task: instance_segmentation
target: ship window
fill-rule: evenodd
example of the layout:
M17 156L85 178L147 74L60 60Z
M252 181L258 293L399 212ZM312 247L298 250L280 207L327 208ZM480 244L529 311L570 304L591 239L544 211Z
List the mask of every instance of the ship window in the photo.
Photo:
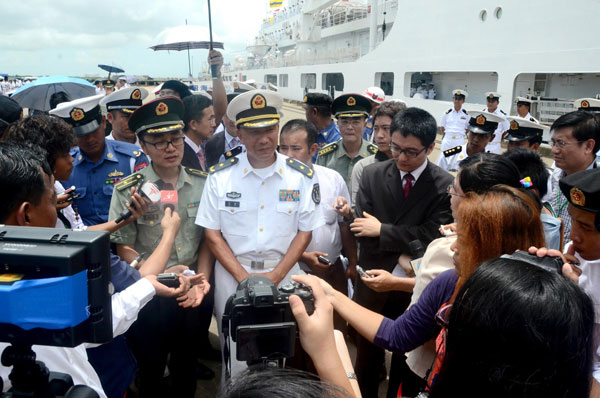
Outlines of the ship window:
M380 87L384 91L385 95L393 95L394 77L394 72L379 72L375 74L375 85Z
M452 102L452 91L455 89L460 89L468 92L468 96L467 103L485 104L485 98L486 92L498 90L498 75L495 71L483 72L449 72L429 71L427 72L409 72L405 74L404 89L404 96L423 99L431 99ZM505 104L500 100L501 107Z
M497 7L494 12L495 17L498 19L500 19L502 16L502 11L503 11L501 7Z
M485 10L481 10L480 14L479 15L480 20L484 23L487 18L487 11Z
M280 74L279 77L279 87L288 87L288 74Z
M264 76L264 82L266 83L270 83L276 85L277 85L277 75L273 74L268 74Z
M322 73L322 89L330 91L330 87L332 87L337 91L344 91L344 78L342 73Z
M316 74L314 73L302 73L301 76L301 86L302 88L311 89L316 89Z
M244 82L247 80L247 76L246 75L242 75L241 77L241 81Z

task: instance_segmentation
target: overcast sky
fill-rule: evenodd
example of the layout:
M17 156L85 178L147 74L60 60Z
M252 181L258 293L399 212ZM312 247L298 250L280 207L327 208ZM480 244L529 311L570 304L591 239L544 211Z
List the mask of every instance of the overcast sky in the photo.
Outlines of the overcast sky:
M27 75L41 75L64 74L68 75L105 74L96 65L113 63L122 67L127 74L140 75L145 74L156 77L186 77L188 72L187 52L153 51L147 47L155 44L156 37L163 29L184 24L187 18L189 24L208 26L207 7L206 0L175 0L167 1L145 0L113 1L33 0L16 1L0 0L0 73ZM267 9L268 0L211 0L213 31L224 44L226 61L243 54L248 39L256 35ZM207 58L207 50L192 50L193 61L193 73L196 77Z

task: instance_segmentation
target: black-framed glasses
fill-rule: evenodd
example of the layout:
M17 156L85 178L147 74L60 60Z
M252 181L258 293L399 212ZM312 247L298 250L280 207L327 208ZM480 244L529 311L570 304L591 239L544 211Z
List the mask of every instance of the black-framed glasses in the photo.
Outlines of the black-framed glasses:
M580 144L586 141L584 141L566 142L561 140L557 140L551 139L550 143L551 147L556 147L559 149L563 149L567 146L569 145Z
M154 143L144 140L142 141L145 143L153 146L158 150L165 150L169 145L170 144L174 147L179 147L183 145L185 137L181 136L182 137L176 137L169 141L162 141Z
M418 151L417 151L413 149L401 149L400 147L393 143L390 144L390 149L392 153L392 154L400 156L403 152L407 158L416 158L416 157L427 149L426 147Z
M455 189L453 184L449 184L446 190L446 193L449 195L453 195L461 197L464 197L465 195L457 193Z

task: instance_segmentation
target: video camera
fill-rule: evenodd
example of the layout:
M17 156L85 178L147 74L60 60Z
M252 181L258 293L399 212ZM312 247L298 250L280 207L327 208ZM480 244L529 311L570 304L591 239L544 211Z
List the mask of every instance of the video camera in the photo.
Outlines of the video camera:
M13 385L12 396L62 396L65 391L48 395L47 368L39 361L35 362L35 353L31 350L31 345L41 345L73 347L85 342L104 343L113 339L112 324L110 269L110 249L109 234L105 232L60 230L51 228L0 226L0 309L0 341L14 344L6 349L2 356L2 365L13 367L10 377Z
M269 278L259 275L251 275L240 283L235 294L230 297L226 304L222 321L222 330L227 342L229 337L236 343L236 358L240 361L247 361L249 365L266 361L292 357L294 354L297 331L296 322L290 307L289 300L290 295L296 295L301 298L309 315L314 312L314 300L311 287L295 282L290 283L277 288ZM226 362L228 359L228 350L226 350Z

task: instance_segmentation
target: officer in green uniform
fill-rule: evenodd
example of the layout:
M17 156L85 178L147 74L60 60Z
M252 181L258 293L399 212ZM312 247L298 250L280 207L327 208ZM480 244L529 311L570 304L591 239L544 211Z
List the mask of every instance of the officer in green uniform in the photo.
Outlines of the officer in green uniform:
M342 139L323 147L318 153L316 164L334 169L341 174L350 192L351 190L351 180L352 170L354 166L358 161L371 155L377 153L377 147L362 138L363 132L365 128L367 118L371 109L371 103L366 98L359 94L345 94L336 98L332 104L332 112L338 120L338 125Z
M205 272L210 269L213 261L207 246L201 246L203 229L194 223L207 174L201 171L180 166L184 145L183 122L184 104L176 97L164 97L150 102L137 109L132 115L128 123L131 131L135 132L143 149L152 158L150 166L128 177L116 184L110 207L110 216L117 217L125 209L125 205L130 199L130 187L140 185L146 181L152 181L163 191L177 191L176 211L181 219L181 225L167 264L167 268L180 264ZM193 397L196 387L196 337L199 332L199 308L179 308L175 299L155 298L141 311L138 320L128 336L139 366L140 396L147 397L162 396ZM158 203L150 205L147 213L135 222L122 228L111 236L111 241L117 244L117 250L121 257L130 263L141 252L152 253L161 238L161 222L165 208ZM173 383L171 392L161 391L161 381L169 352L170 356L169 368Z

